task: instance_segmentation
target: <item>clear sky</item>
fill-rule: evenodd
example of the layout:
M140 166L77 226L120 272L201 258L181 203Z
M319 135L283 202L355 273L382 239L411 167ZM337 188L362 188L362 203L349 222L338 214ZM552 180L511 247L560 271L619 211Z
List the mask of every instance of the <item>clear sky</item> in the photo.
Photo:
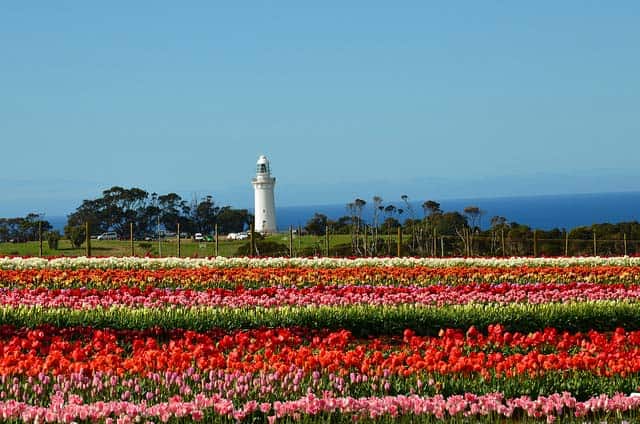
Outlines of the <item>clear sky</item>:
M280 205L341 203L378 194L387 200L407 193L414 199L640 190L640 2L636 1L371 1L274 2L158 1L95 1L1 2L0 11L0 217L38 211L53 215L71 212L85 198L94 198L111 185L136 186L157 193L177 192L185 196L212 194L220 203L246 207L252 205L251 179L258 155L267 154L277 179L276 198Z

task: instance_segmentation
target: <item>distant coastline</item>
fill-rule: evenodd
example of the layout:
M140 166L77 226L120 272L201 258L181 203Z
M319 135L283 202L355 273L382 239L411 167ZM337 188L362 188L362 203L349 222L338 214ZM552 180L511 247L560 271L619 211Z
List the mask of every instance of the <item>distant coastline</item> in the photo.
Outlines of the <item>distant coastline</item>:
M421 218L423 214L420 204L426 200L434 200L440 203L443 211L461 211L465 206L474 205L483 210L482 227L487 229L491 217L497 215L505 217L509 221L527 225L533 228L547 230L555 228L566 229L606 222L612 223L632 221L640 221L640 191L632 192L550 195L484 198L446 199L412 199L411 203L417 218ZM283 230L291 226L303 226L316 212L325 214L332 220L348 214L345 204L354 199L345 199L344 204L338 204L276 207L278 229ZM62 230L66 222L66 216L45 216L55 229ZM402 208L403 202L399 199L384 199L386 204L391 203ZM368 221L372 213L370 204L366 204L363 216ZM409 214L405 211L403 218L410 218ZM371 199L364 199L369 203Z

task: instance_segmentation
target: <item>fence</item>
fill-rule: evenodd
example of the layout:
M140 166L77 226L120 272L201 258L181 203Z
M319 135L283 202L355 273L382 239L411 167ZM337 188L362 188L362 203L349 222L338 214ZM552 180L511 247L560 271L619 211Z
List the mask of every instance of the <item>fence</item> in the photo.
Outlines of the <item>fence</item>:
M131 225L128 246L117 255L130 255L177 256L208 256L246 254L257 256L406 256L433 257L474 256L508 257L515 256L632 256L640 255L640 239L631 239L625 233L600 237L594 232L590 237L572 238L566 231L560 238L539 237L537 231L514 234L501 231L481 234L462 231L455 235L444 235L409 232L398 228L394 233L368 230L349 234L335 234L327 227L324 235L302 235L301 228L290 227L288 233L278 235L279 242L261 243L260 237L251 230L246 253L237 253L228 249L224 253L219 248L219 239L216 234L214 242L200 246L200 250L185 251L182 247L179 230L175 239L168 242L159 239L151 243L144 243L150 247L153 243L157 250L151 253L142 249L143 243L134 244L133 225ZM85 229L86 236L84 254L92 256L92 247L91 230L87 222ZM39 225L38 232L38 255L43 256L42 231Z
M518 256L633 256L640 255L640 239L629 239L626 234L607 238L598 238L596 233L592 233L592 238L571 238L567 232L561 238L542 238L537 236L537 232L516 237L500 232L490 236L465 233L458 235L432 235L420 238L412 234L398 230L396 234L385 234L375 237L367 233L350 235L350 243L337 244L332 242L333 236L328 230L322 238L317 236L315 243L304 248L294 242L292 229L290 229L289 240L289 250L280 254L295 256L415 256L428 257L475 256L505 257Z

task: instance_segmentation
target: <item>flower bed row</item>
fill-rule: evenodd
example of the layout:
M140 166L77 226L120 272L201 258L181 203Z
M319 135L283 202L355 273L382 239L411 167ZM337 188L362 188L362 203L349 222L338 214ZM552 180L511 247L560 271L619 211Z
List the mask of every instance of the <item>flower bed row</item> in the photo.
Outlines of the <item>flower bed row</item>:
M38 269L0 270L0 287L15 288L64 288L81 287L106 289L124 286L144 288L149 287L175 287L196 289L245 287L250 288L273 286L290 286L305 287L321 285L378 285L382 286L447 284L454 285L473 283L548 283L597 282L611 284L640 284L640 266L594 266L536 267L524 266L508 268L474 267L429 268L424 266L406 267L395 267L330 268L322 269L305 267L255 268L177 268L157 270L89 269Z
M357 334L395 334L407 328L413 329L422 334L436 334L443 328L468 328L472 326L485 330L491 324L501 323L511 331L529 332L549 327L573 331L606 331L621 327L630 330L640 329L640 303L625 301L587 301L589 302L531 304L517 303L505 305L491 304L476 304L434 306L404 305L287 306L267 308L259 307L230 308L224 307L184 307L172 306L157 308L118 307L85 309L51 308L36 306L0 307L0 323L30 328L48 324L65 327L82 325L100 328L131 329L153 328L205 330L213 328L231 329L298 326L333 329L345 328Z
M539 422L542 418L548 423L554 423L559 416L565 422L585 423L585 418L604 419L615 416L617 422L624 418L637 419L640 406L640 397L617 394L613 396L599 395L580 403L567 392L553 394L532 399L528 396L506 399L499 393L480 396L468 394L445 398L441 396L425 397L410 395L359 398L306 395L296 400L265 402L250 401L236 408L230 400L217 396L198 396L194 401L183 401L179 396L167 402L155 404L118 401L84 404L81 399L74 399L74 403L65 403L60 399L54 399L48 407L34 406L24 402L0 401L0 416L4 422L36 423L41 422L71 423L80 420L90 422L102 420L107 424L127 424L141 422L184 423L198 421L213 423L247 420L272 423L283 420L297 422L324 422L352 423L356 421L396 422L461 422L502 422L508 418L515 418L519 422Z
M217 330L203 333L180 330L122 331L47 327L28 330L5 326L0 328L0 416L3 420L63 422L138 417L163 421L179 418L198 420L289 418L350 419L398 418L417 414L423 418L470 417L474 418L570 416L579 417L629 412L629 417L637 417L638 399L616 394L633 392L640 384L640 332L629 332L619 329L612 333L569 333L550 328L529 334L512 333L499 326L491 326L485 334L472 328L464 332L447 328L437 337L416 336L410 329L392 337L358 338L346 331L309 331L301 327L228 332Z
M89 258L85 257L63 257L50 259L34 257L0 257L0 269L160 269L183 268L241 268L245 267L258 268L327 268L392 267L411 267L420 266L434 268L467 267L507 268L524 266L533 267L602 266L640 266L640 257L570 257L548 258L515 257L511 258L413 258L409 257L395 258L249 258L227 258L223 257L209 258L156 258L122 257Z
M523 284L504 283L500 284L435 285L422 287L408 286L344 286L282 287L192 290L188 289L165 289L148 287L143 289L126 287L104 290L84 288L64 289L0 289L0 306L39 306L49 308L85 309L119 307L142 308L161 308L167 306L194 307L215 307L238 308L258 307L267 308L282 307L368 305L372 306L415 305L434 306L476 304L501 304L524 303L533 304L577 302L609 300L636 301L640 300L640 285L581 283L566 283Z
M420 336L410 329L398 335L360 338L345 330L311 330L299 327L268 329L198 332L182 330L129 330L41 327L29 330L6 326L2 328L0 348L0 385L13 382L8 377L20 375L42 378L47 375L96 372L106 375L149 377L150 373L158 373L159 378L166 378L166 372L187 372L192 383L200 383L210 371L222 371L226 373L288 373L294 370L298 381L317 380L323 375L349 377L351 384L381 381L380 389L386 384L384 379L429 376L447 376L453 380L481 377L485 379L522 376L539 377L549 372L566 371L585 371L601 377L625 376L640 372L640 332L617 329L611 333L596 332L574 333L551 328L531 333L508 332L502 325L491 325L485 334L472 327L465 332L455 329L441 330L438 336ZM429 388L418 385L414 390L438 391L436 387ZM265 384L254 385L257 390Z

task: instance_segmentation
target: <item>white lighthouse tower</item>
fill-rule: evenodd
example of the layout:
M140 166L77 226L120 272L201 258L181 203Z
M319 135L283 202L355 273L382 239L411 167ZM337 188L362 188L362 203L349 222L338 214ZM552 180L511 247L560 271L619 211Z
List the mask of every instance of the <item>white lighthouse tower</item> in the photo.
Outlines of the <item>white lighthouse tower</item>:
M275 185L275 177L271 176L269 160L262 154L257 161L257 170L256 175L252 180L252 184L254 188L254 197L255 201L254 206L255 223L254 224L255 231L261 233L274 233L277 231L275 211L274 189Z

